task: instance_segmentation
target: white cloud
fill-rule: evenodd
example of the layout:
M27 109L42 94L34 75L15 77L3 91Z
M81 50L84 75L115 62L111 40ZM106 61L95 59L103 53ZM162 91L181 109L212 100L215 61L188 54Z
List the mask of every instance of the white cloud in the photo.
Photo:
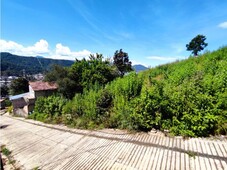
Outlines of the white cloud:
M84 50L76 52L72 52L69 47L65 46L64 47L61 43L57 43L59 44L56 44L55 55L52 57L56 58L60 58L64 59L75 60L75 58L80 59L84 58L88 58L89 55L92 54L90 51L84 49Z
M27 56L36 56L41 55L48 58L59 59L75 60L75 58L79 59L86 58L92 53L90 51L85 49L80 51L71 51L69 47L65 46L64 46L60 43L56 44L56 46L54 50L51 50L50 51L48 42L46 40L42 39L35 43L34 45L26 47L13 41L8 41L1 39L0 40L0 51L3 52L9 52L13 54Z
M28 55L36 55L47 54L49 53L49 49L48 49L49 47L48 42L45 40L41 39L41 40L37 42L32 46L25 47L22 49L23 53L26 53Z
M76 52L73 52L73 56L81 58L82 57L87 57L91 54L93 54L91 52L85 49L84 50Z
M42 55L40 54L45 54L49 53L48 44L48 42L47 41L42 39L34 44L33 46L24 47L24 46L13 41L9 41L3 40L1 38L0 43L2 53L3 52L8 52L19 55L31 56Z
M70 49L68 48L70 47L64 46L60 43L59 43L57 44L56 45L56 55L59 55L68 56L72 53Z
M154 60L165 61L173 61L177 59L177 57L170 57L156 56L150 56L146 58L149 59Z
M225 22L223 22L218 25L218 27L225 29L227 29L227 21Z
M22 48L23 50L23 46L12 41L6 41L1 39L0 42L0 50L3 52L12 52L12 53L16 52L21 51Z

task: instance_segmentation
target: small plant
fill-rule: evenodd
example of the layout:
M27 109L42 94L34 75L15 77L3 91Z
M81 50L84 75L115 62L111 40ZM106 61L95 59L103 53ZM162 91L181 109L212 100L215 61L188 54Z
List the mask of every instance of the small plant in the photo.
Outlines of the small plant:
M35 167L31 170L39 170L41 169L37 166L38 167Z
M195 159L195 156L197 156L197 153L192 151L188 151L186 152L189 156L190 157L191 157Z
M18 170L20 169L16 167L15 164L16 162L13 158L11 154L12 153L9 149L8 150L4 144L3 146L2 144L1 149L2 154L6 156L8 161L8 164L10 164L15 168L13 169ZM4 163L3 163L4 165L6 164Z
M10 152L6 147L3 147L2 150L3 155L8 156L11 154L11 150Z
M15 164L17 162L14 160L9 160L9 164Z
M8 107L12 106L12 102L7 98L5 101L6 108L7 107Z
M7 108L7 112L11 114L13 113L13 106L12 105Z

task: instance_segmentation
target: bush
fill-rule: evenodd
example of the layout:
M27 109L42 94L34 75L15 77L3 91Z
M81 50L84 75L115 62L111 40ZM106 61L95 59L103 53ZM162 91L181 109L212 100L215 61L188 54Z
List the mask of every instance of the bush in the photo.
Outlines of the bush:
M12 105L7 108L7 112L11 114L13 113L13 106Z
M8 107L12 106L12 102L7 98L5 101L5 106Z
M46 122L56 123L60 123L62 121L61 119L63 107L66 103L67 100L59 96L52 95L54 96L44 97L39 97L36 102L35 105L34 112L28 117L30 118L41 121Z
M134 72L117 79L102 87L96 83L92 85L86 85L87 89L83 90L83 93L77 95L70 101L65 104L65 100L58 98L41 99L37 101L37 107L33 116L37 119L48 121L62 121L66 124L79 128L98 128L102 127L111 128L125 128L131 130L137 130L148 131L153 128L164 130L168 130L175 135L192 136L206 136L218 134L227 134L227 47L224 47L214 52L209 52L195 58L191 56L189 59L160 66L138 74Z

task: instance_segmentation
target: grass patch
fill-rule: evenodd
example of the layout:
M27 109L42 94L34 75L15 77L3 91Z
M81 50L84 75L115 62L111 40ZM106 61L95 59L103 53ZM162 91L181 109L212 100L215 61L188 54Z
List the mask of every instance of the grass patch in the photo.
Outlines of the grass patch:
M192 151L188 151L185 153L187 153L189 157L191 157L195 159L195 156L197 156L197 153Z
M15 165L16 162L13 158L11 154L13 153L8 149L7 149L5 145L3 145L1 146L1 150L2 154L7 158L5 159L9 161L5 161L9 163L5 163L7 164L11 164L14 168L15 170L19 170L21 168L17 168ZM4 162L3 165L5 165L5 164Z
M9 156L11 154L11 150L10 152L7 148L4 147L2 150L2 154L6 156Z

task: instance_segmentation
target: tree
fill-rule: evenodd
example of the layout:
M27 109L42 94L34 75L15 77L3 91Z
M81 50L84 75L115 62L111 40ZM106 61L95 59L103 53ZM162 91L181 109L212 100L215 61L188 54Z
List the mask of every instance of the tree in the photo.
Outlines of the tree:
M109 82L113 80L118 76L116 72L114 72L114 70L115 66L111 66L110 61L109 62L106 58L104 61L103 56L104 55L96 53L96 55L91 54L89 57L89 60L85 61L88 63L86 70L83 71L83 85L85 88L89 88L90 85L95 85L93 84L97 83L100 85L104 85Z
M188 51L192 51L192 55L193 53L195 57L196 56L198 55L198 51L199 52L205 48L208 44L209 43L205 43L206 37L203 35L198 35L194 38L193 38L189 44L186 44L187 49Z
M0 95L2 97L7 97L9 94L9 89L7 79L6 77L4 80L4 83L2 84L0 90L1 88Z
M88 60L84 59L80 60L75 59L77 60L68 68L64 68L60 66L54 66L50 72L46 74L45 78L45 82L46 81L56 82L58 85L58 89L59 93L60 93L67 98L72 99L75 95L75 93L82 93L84 89L88 89L92 87L93 85L97 84L102 86L116 78L119 75L113 70L117 67L111 65L109 61L107 60L103 60L103 58L102 54L100 54L92 55L94 54L90 55Z
M19 78L14 80L11 82L10 89L9 87L10 93L11 95L15 95L27 92L29 91L29 84L28 80L27 80L24 78Z
M131 61L130 63L128 55L127 53L122 51L122 49L118 50L120 51L117 50L114 55L113 59L114 61L114 65L117 67L121 77L123 77L125 73L129 72L133 70L131 65Z
M53 65L52 65L51 69L45 76L44 81L51 82L57 82L55 81L60 80L67 76L68 72L66 68L60 65L55 64Z
M9 95L8 94L9 89L7 85L2 85L1 88L1 92L0 90L1 94L1 97L5 97Z
M78 77L76 77L78 73L74 75L73 76L70 72L70 68L59 66L61 65L54 65L50 68L52 69L45 75L45 77L44 81L51 82L55 82L58 86L58 92L64 96L65 97L71 99L73 98L76 92L82 92L82 88L78 79Z

